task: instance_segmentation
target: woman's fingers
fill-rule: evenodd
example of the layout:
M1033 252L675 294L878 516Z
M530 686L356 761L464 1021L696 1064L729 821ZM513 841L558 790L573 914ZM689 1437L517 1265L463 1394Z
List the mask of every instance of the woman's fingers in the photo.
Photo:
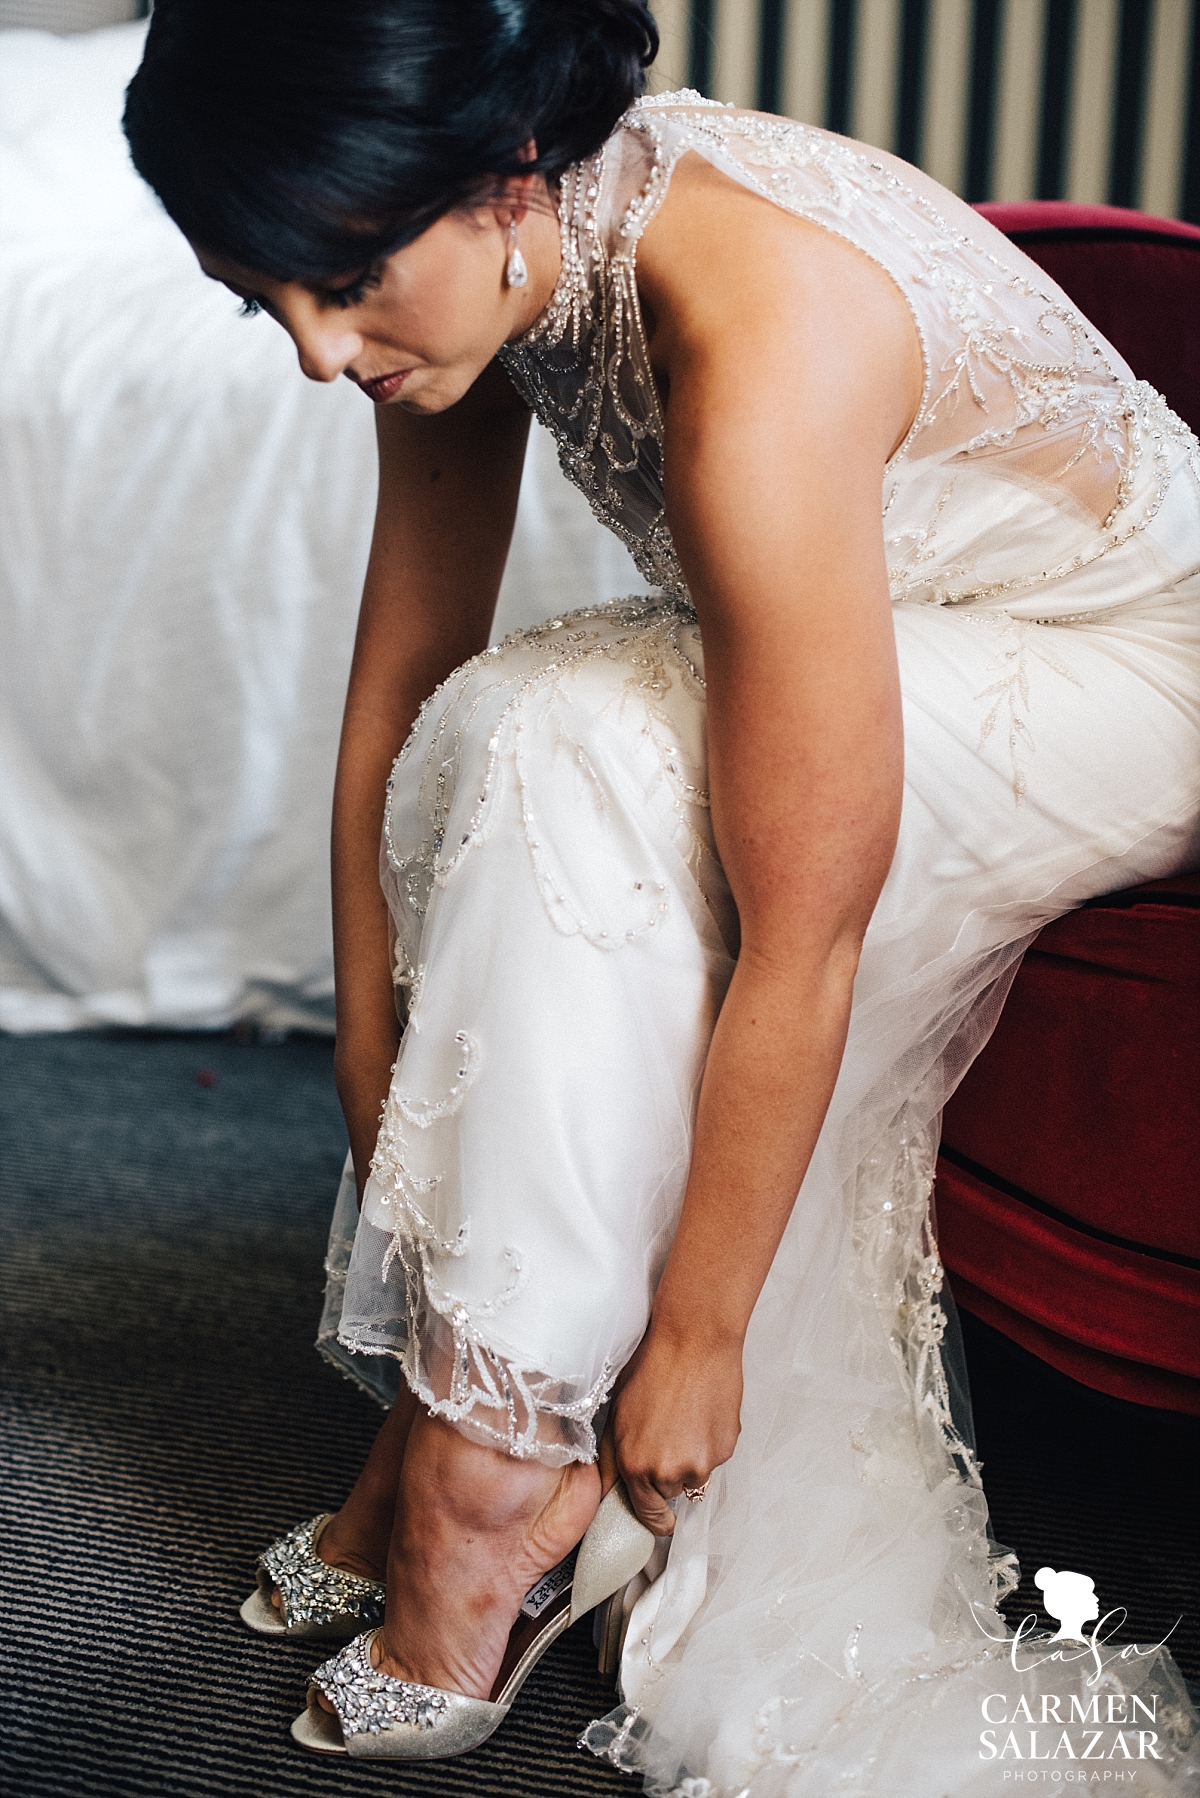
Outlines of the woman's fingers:
M696 1502L712 1471L730 1458L738 1441L741 1392L740 1345L732 1344L724 1354L684 1355L675 1343L655 1337L653 1324L624 1370L614 1396L601 1461L602 1476L607 1486L610 1460L623 1479L635 1514L656 1536L672 1535L677 1517L672 1504L690 1490Z
M646 1476L638 1476L625 1473L626 1489L633 1509L639 1520L657 1536L666 1537L673 1533L675 1525L675 1516L670 1504Z
M606 1427L599 1442L598 1459L601 1481L601 1497L605 1497L620 1475L610 1427Z
M624 1466L621 1471L631 1504L639 1519L659 1537L673 1534L676 1518L672 1501L689 1493L702 1493L708 1482L708 1477L690 1473L673 1478L648 1470L633 1471Z

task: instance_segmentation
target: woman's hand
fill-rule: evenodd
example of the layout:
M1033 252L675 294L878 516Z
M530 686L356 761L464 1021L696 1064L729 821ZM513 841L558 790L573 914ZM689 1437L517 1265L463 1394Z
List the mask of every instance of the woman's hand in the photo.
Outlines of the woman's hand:
M742 1388L742 1342L741 1333L721 1338L677 1334L653 1321L623 1373L612 1403L611 1417L600 1446L601 1473L605 1491L619 1475L624 1481L632 1507L642 1522L658 1536L670 1536L676 1518L669 1502L685 1490L703 1487L713 1471L731 1457L739 1435Z

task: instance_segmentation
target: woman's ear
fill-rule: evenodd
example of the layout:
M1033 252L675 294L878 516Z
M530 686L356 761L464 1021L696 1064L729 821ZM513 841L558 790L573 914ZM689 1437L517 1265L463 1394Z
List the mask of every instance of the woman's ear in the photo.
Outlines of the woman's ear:
M506 229L509 222L519 225L529 210L531 191L540 178L532 174L527 176L511 176L504 178L500 185L501 203L504 210L502 221ZM532 137L516 152L518 160L530 163L535 162L537 157L536 140Z

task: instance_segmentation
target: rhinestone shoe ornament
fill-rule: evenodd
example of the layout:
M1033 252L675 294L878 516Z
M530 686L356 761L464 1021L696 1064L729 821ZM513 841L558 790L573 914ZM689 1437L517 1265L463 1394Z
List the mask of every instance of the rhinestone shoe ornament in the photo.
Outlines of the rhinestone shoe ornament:
M241 1608L242 1619L258 1633L310 1639L345 1639L383 1621L385 1584L326 1564L317 1553L317 1542L330 1517L325 1513L295 1527L264 1551L258 1566L258 1588ZM283 1604L282 1618L270 1600L270 1588L277 1587Z
M315 1670L309 1682L333 1702L345 1740L364 1733L375 1734L403 1725L423 1730L431 1729L448 1708L448 1695L434 1688L395 1678L372 1667L370 1649L374 1631L361 1635Z
M434 1760L471 1752L489 1738L504 1719L529 1672L564 1629L620 1591L645 1566L656 1541L633 1513L620 1482L604 1498L578 1550L536 1583L521 1609L490 1699L480 1699L391 1677L372 1666L371 1649L377 1630L362 1635L311 1675L305 1711L291 1725L292 1739L311 1752L399 1760ZM335 1708L331 1713L320 1704L320 1694Z

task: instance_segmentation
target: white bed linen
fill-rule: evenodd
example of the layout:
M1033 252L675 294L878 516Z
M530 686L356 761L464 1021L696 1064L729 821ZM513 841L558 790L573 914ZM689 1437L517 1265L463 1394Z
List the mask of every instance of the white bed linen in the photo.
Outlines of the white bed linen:
M189 249L131 170L118 126L124 87L139 60L144 25L132 24L65 39L27 30L0 33L0 704L0 1029L31 1031L107 1024L214 1027L247 1017L274 1026L330 1024L332 987L326 844L336 735L375 500L372 409L347 383L318 388L301 377L290 345L269 320L239 321L231 296L199 278ZM644 585L628 558L559 474L550 440L535 427L496 634Z

